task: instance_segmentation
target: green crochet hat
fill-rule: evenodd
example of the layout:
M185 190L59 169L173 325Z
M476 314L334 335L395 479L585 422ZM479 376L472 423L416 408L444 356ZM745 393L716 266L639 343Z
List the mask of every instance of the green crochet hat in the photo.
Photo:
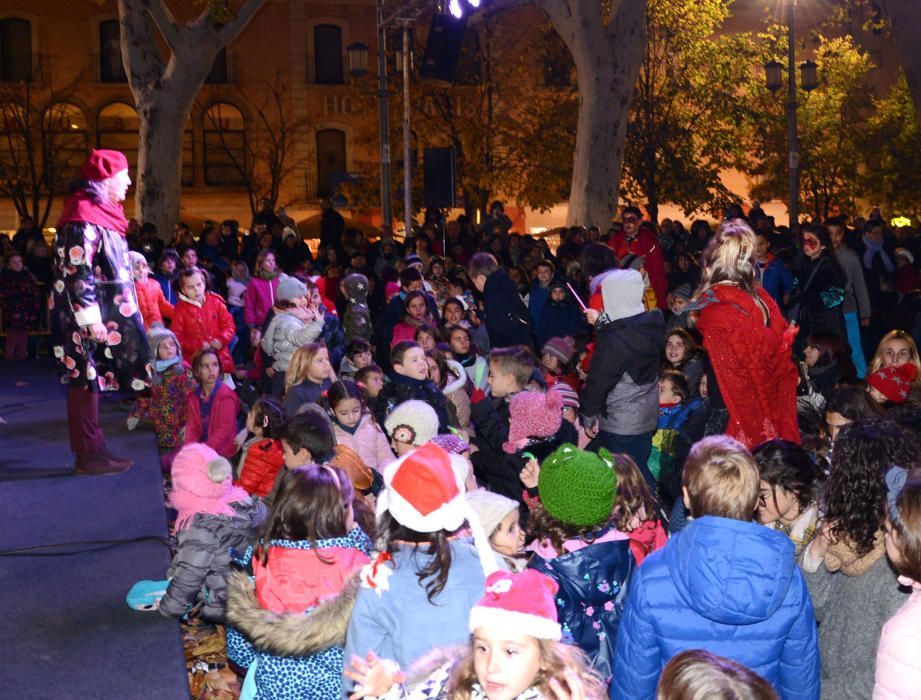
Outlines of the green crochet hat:
M605 522L611 515L616 495L616 477L613 455L602 447L597 454L580 449L566 443L542 461L538 482L539 496L544 509L554 518L565 524L580 526L592 526Z

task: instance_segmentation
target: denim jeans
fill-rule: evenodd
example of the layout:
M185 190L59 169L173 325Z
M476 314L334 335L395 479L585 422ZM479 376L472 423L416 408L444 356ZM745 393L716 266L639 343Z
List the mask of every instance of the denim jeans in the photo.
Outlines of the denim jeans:
M648 460L651 452L653 431L637 435L622 435L601 431L598 436L601 445L613 453L624 453L631 457L637 465L651 491L655 494L656 482L648 467Z

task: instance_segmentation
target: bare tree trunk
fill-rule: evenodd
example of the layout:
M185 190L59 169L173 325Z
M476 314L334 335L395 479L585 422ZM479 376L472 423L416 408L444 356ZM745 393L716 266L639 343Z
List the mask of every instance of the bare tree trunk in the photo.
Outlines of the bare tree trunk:
M616 211L624 156L624 146L629 112L644 51L646 0L613 0L606 22L600 0L533 0L535 5L544 11L572 54L576 68L580 101L568 219L570 225L598 225L605 231Z
M916 0L885 0L885 7L890 20L891 29L901 60L918 117L921 120L921 46L918 42L916 33L921 23L921 4Z
M136 216L140 221L153 223L161 237L168 239L174 225L179 219L180 204L182 143L185 126L194 101L214 63L217 54L241 32L262 5L265 0L246 0L233 18L225 22L219 21L208 6L196 20L183 25L176 22L164 0L118 0L122 55L139 118L139 159L136 180ZM167 44L169 55L165 63L157 48L156 35L158 31Z

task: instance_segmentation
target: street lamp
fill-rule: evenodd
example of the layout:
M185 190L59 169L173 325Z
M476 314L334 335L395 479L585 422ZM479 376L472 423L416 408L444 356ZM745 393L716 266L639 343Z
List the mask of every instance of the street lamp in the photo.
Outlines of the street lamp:
M789 160L789 224L791 232L798 223L799 213L799 169L797 117L795 45L795 31L794 26L796 0L785 0L786 22L788 44L787 51L787 109ZM774 93L782 87L782 64L773 59L765 65L766 87ZM811 91L817 87L817 65L809 59L800 65L802 86L805 91Z
M350 75L356 78L361 78L369 73L368 65L369 47L362 42L354 42L347 47L349 63L349 71Z

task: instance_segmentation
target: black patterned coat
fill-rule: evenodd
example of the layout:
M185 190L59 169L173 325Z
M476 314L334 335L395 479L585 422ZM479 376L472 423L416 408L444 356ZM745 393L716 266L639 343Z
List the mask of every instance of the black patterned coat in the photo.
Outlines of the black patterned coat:
M148 346L143 321L139 310L128 255L127 243L120 233L99 225L80 222L69 222L58 229L54 249L54 278L50 303L53 334L53 352L59 364L62 382L72 386L87 387L92 391L128 389L141 390L147 385ZM98 343L84 336L83 329L95 323L105 324L108 335L106 343Z

